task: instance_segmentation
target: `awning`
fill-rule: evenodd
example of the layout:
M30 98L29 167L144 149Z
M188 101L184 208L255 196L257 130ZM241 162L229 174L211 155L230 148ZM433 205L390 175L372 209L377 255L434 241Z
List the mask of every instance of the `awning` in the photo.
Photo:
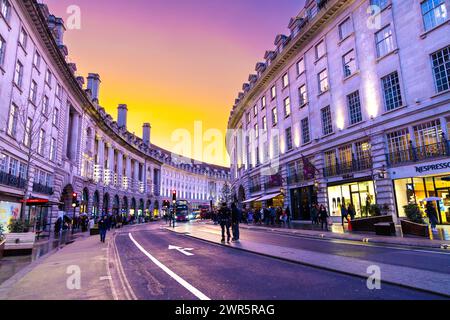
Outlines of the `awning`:
M270 194L262 197L259 199L257 200L259 201L263 201L272 199L277 197L281 195L281 193L273 193L275 194Z
M243 203L250 203L255 201L261 197L259 195L258 197L252 198L242 202Z

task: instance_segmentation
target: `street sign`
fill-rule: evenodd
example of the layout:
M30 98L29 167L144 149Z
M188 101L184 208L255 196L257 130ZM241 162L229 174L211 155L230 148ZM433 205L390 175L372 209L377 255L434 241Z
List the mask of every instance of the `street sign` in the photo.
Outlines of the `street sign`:
M176 250L183 254L187 256L191 256L195 255L187 251L191 251L194 249L192 248L183 248L176 246L169 245L168 249L171 250Z

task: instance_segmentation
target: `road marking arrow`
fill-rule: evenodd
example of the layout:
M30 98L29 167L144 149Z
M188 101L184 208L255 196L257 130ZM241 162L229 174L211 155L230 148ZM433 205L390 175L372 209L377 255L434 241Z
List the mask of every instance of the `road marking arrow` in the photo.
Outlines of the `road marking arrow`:
M171 250L176 250L187 256L191 256L195 255L187 251L191 251L194 249L192 248L183 248L175 246L169 245L168 249Z

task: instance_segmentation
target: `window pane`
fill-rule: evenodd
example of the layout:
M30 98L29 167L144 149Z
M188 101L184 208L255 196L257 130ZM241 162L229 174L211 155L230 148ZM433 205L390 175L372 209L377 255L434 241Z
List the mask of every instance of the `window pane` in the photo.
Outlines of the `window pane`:
M397 71L383 78L382 79L383 90L385 103L386 111L392 110L402 106L402 100L399 80Z

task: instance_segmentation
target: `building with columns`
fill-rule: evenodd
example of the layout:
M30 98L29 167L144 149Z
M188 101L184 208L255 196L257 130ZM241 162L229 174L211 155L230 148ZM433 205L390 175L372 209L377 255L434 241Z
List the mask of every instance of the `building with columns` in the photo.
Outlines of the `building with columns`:
M373 204L378 204L383 212L396 218L405 216L404 205L417 204L424 208L426 197L438 197L439 223L450 221L450 24L448 16L450 0L308 0L301 11L289 21L290 35L277 35L274 49L266 52L263 61L256 64L255 73L249 76L233 106L229 120L229 129L235 130L226 141L231 160L232 184L235 195L242 203L252 206L282 205L290 206L294 220L309 220L312 203L324 204L332 216L339 217L342 205L354 204L358 217L367 216Z
M22 212L27 220L42 226L65 214L70 217L84 213L95 216L105 214L148 215L159 211L166 188L163 182L162 172L178 172L169 180L175 184L181 176L190 178L182 182L183 193L192 195L190 199L197 199L198 186L191 186L187 183L209 180L219 183L229 179L229 169L221 168L221 174L216 174L217 167L200 163L198 171L187 165L175 164L169 151L151 144L151 124L143 124L142 139L127 130L127 104L118 105L116 119L107 113L99 100L101 85L100 75L91 72L86 78L77 75L76 64L68 61L68 49L64 44L64 21L50 13L47 6L35 0L0 0L0 125L0 223L7 223L12 216L18 217ZM80 205L73 210L72 203L74 192ZM195 163L190 159L184 163ZM212 168L211 174L206 168Z

